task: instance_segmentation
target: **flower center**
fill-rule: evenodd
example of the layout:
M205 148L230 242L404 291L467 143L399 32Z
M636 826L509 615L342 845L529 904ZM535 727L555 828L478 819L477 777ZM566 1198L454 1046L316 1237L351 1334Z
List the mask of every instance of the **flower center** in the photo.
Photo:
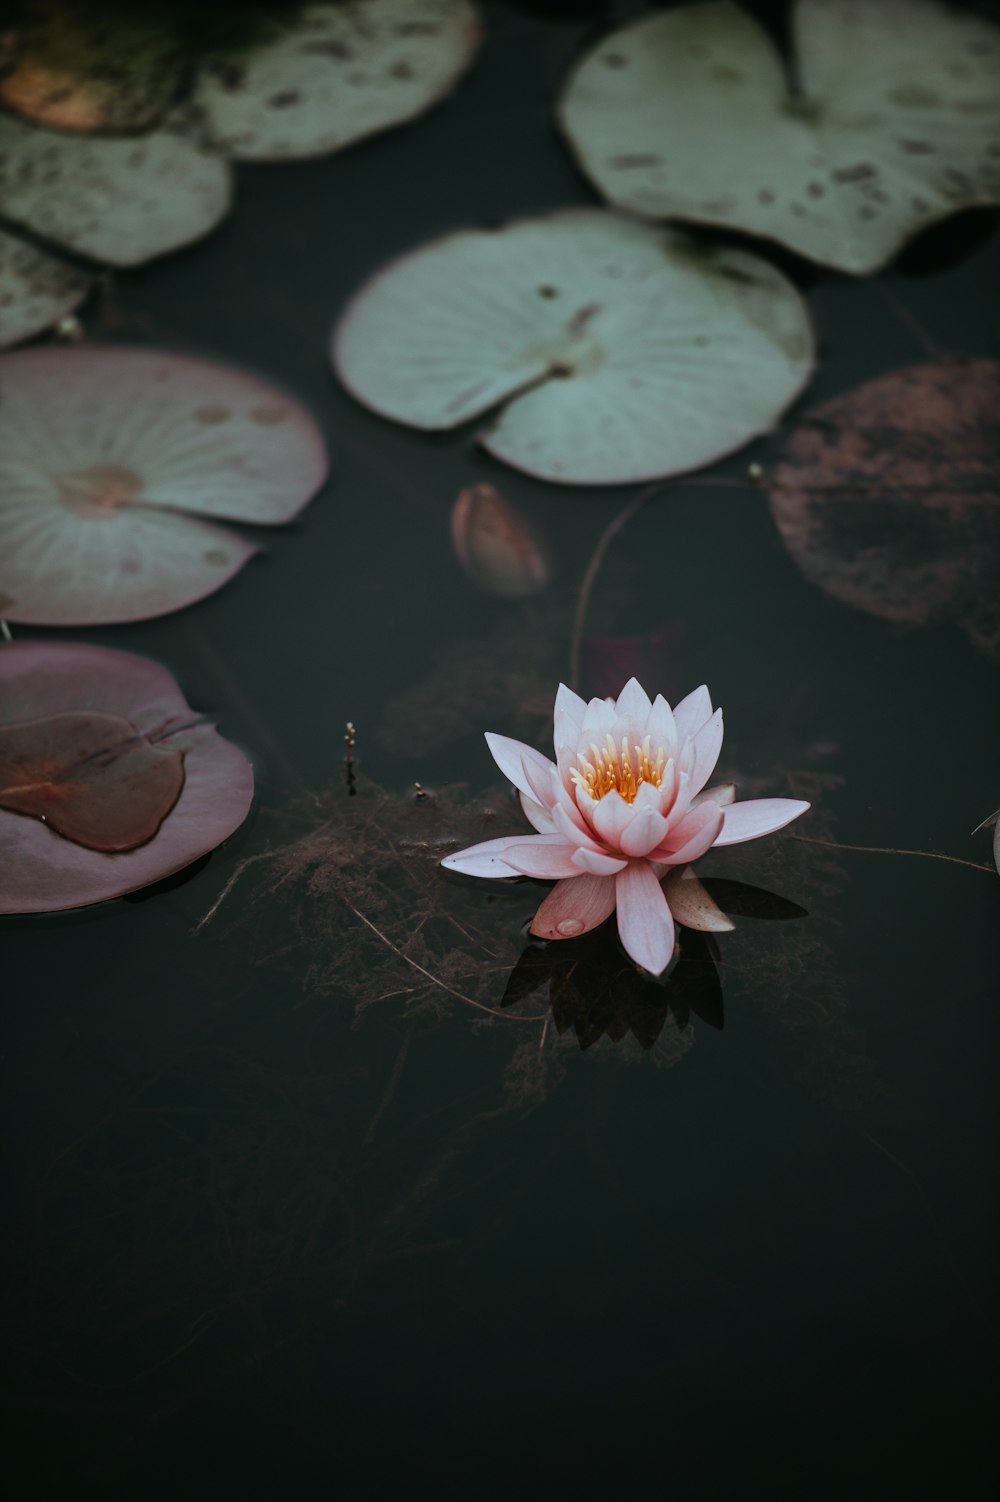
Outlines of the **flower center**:
M654 757L648 736L635 748L630 747L628 737L623 737L618 747L609 733L603 749L591 742L588 756L582 751L578 753L578 768L572 770L571 775L574 782L596 801L614 790L628 803L633 803L643 782L661 787L668 756L663 747L657 747Z

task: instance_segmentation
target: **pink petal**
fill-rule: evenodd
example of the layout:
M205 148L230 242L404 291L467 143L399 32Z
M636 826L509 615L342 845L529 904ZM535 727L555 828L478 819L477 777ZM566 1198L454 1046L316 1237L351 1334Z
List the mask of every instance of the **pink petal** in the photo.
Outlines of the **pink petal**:
M626 866L626 861L599 851L590 850L586 848L579 848L574 853L572 859L575 866L582 871L597 875L613 875Z
M650 735L651 747L654 751L662 746L672 757L676 752L678 741L678 733L675 717L663 695L657 695L645 724L644 733Z
M617 791L612 790L596 801L592 801L589 809L584 810L602 842L613 850L620 850L622 834L634 818L633 806L624 800Z
M125 652L85 644L16 641L0 647L0 719L7 723L34 719L60 711L88 710L121 716L165 750L183 751L185 778L181 794L152 839L137 849L112 855L73 844L36 819L0 810L0 913L46 912L101 902L144 887L174 873L215 848L245 820L253 797L253 772L245 756L191 710L172 676L157 664Z
M614 910L616 899L615 881L610 877L580 875L574 878L557 882L540 906L531 925L531 934L548 939L557 939L573 937L591 930L607 919Z
M444 868L470 875L489 878L513 877L522 874L506 863L503 857L509 848L523 843L530 837L521 833L485 841L443 858L440 863Z
M683 844L676 845L672 851L657 850L654 855L672 866L696 860L715 844L723 825L724 811L709 803L693 811L668 837L668 844L672 844L682 830L686 837Z
M522 839L522 843L508 847L503 859L521 874L541 879L558 879L575 875L579 869L571 859L577 847L569 844L560 835L541 835Z
M735 804L724 810L724 821L721 832L716 841L716 846L725 846L750 840L779 830L808 810L811 805L805 801L778 798L773 799L749 800Z
M665 837L668 827L668 820L659 812L633 807L633 816L621 836L619 847L625 855L632 857L643 857L656 848Z
M618 696L615 707L616 716L620 719L630 719L635 721L637 727L645 723L651 709L651 701L636 679L632 676Z
M601 745L608 734L614 734L617 722L617 715L613 705L604 699L592 698L587 705L580 733L581 742L586 746L591 740Z
M706 686L701 685L674 707L673 714L677 729L678 741L694 737L703 726L711 717L713 713L711 699Z
M733 930L734 924L718 907L689 867L673 870L663 884L663 890L675 921L685 927L704 932L723 932Z
M570 843L578 847L601 852L602 846L590 830L581 827L583 822L578 810L560 802L552 808L552 817L556 832L560 834Z
M556 832L556 827L551 816L546 809L521 792L519 798L525 816L536 830L540 833L547 834Z
M734 803L736 791L735 785L731 783L726 783L701 791L692 801L692 807L696 807L706 802L711 801L721 807Z
M562 740L576 740L586 712L586 702L561 682L557 691L554 708L554 737L557 744Z
M674 924L664 893L649 863L645 861L631 861L615 878L618 931L625 950L638 966L658 976L669 964L674 948Z
M692 741L694 760L690 776L689 792L692 797L702 790L715 768L721 749L723 738L722 710L717 710L706 724L697 732Z
M545 777L552 763L537 750L511 738L491 732L485 732L485 738L492 755L499 768L518 791L534 799L538 797L527 777L525 768L528 763L540 772L544 769Z

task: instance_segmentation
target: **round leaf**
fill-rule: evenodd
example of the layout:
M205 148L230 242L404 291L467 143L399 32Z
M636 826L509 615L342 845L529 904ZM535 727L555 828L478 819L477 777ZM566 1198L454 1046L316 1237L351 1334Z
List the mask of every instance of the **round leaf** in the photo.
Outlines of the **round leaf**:
M5 347L30 337L48 328L79 306L90 290L91 279L84 273L0 230L0 347Z
M183 758L183 786L153 833L141 846L117 854L88 848L63 836L36 817L0 806L0 913L44 912L96 903L148 885L179 870L216 847L242 823L249 811L253 790L253 772L244 755L190 709L172 676L157 664L130 654L87 645L17 641L0 646L0 734L16 725L76 715L124 720L169 765Z
M216 590L239 570L256 549L233 533L190 514L267 525L290 521L321 485L327 470L323 441L310 417L280 391L242 372L162 352L86 345L76 348L37 348L0 358L0 614L13 621L51 625L91 625L147 618L176 610Z
M961 624L976 644L994 654L1000 652L1000 620L996 584L1000 571L1000 363L986 360L944 360L891 372L837 398L809 414L793 432L768 487L772 512L788 549L806 576L838 600L884 619L909 624L951 620Z
M196 240L219 224L230 204L230 168L220 157L203 147L180 119L154 133L137 138L105 138L57 133L40 129L0 114L0 201L6 218L80 254L114 266L132 266Z
M887 262L917 230L966 206L1000 202L1000 29L984 19L956 12L932 0L800 0L794 12L797 87L792 87L771 39L732 0L709 0L644 18L604 38L573 72L559 106L559 121L583 169L609 202L644 216L694 220L767 236L820 263L855 273L871 272Z
M313 156L338 150L362 138L418 115L449 91L471 60L481 35L477 11L471 0L357 0L351 5L311 5L281 38L250 53L218 58L203 73L195 94L216 139L241 160L274 160Z
M514 223L498 231L462 231L385 267L357 294L334 333L333 360L341 380L359 400L387 417L424 429L450 429L506 401L508 405L479 441L498 458L548 480L577 484L627 483L697 468L742 445L770 426L803 386L813 367L812 337L807 312L796 290L772 266L741 251L700 246L682 234L657 229L599 210L574 210Z

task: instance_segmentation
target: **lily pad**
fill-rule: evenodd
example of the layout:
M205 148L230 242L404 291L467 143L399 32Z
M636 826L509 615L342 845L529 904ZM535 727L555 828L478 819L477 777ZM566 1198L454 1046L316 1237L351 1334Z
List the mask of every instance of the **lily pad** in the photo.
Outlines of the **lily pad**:
M244 755L190 709L174 679L164 668L142 657L90 645L17 641L0 646L0 804L0 913L32 913L84 906L140 889L181 869L216 847L244 821L253 795L253 772ZM49 773L48 804L40 787L31 807L12 810L10 777L15 763L39 785ZM110 754L103 769L99 752L102 742Z
M181 116L153 133L140 137L105 138L44 131L10 116L0 115L0 203L6 219L87 257L114 266L132 266L196 240L216 226L230 207L231 171L223 158L201 143L196 132Z
M1000 575L1000 362L948 359L893 371L836 398L808 415L793 432L768 486L771 510L786 546L805 576L839 601L884 619L910 625L947 621L958 623L981 650L1000 656L1000 610L995 583Z
M0 347L5 347L30 337L48 328L78 307L88 295L93 281L86 274L0 230Z
M355 297L334 332L333 359L338 376L357 399L383 415L422 429L451 429L506 402L503 412L478 439L494 456L540 478L570 484L617 484L658 477L706 465L769 428L804 385L813 369L813 342L807 310L793 286L771 265L741 251L700 246L683 234L644 225L601 210L570 210L510 224L497 231L463 230L384 267Z
M13 63L0 78L0 104L38 124L55 129L88 133L93 131L136 132L150 128L166 110L181 79L179 51L159 17L108 13L101 7L81 7L79 2L54 4L49 0L34 17L31 13L15 35Z
M793 15L795 61L791 78L768 35L731 0L708 0L644 18L605 37L573 72L559 104L559 122L583 170L609 202L643 216L692 220L765 236L825 265L861 275L883 266L918 230L963 208L1000 202L1000 27L929 0L799 0Z
M478 9L468 0L356 0L350 4L313 4L276 40L256 50L217 58L202 74L195 95L215 138L240 160L273 160L307 157L331 152L418 115L449 91L470 63L480 40Z
M65 712L11 725L0 725L0 808L36 817L65 838L88 848L111 852L135 848L152 838L179 797L184 781L182 752L156 747L122 717L88 710Z
M240 371L158 351L85 345L77 348L36 348L0 358L0 615L16 622L51 625L92 625L148 618L182 608L225 584L256 550L252 544L203 518L224 518L263 526L291 521L319 488L328 470L323 441L312 419L282 392Z

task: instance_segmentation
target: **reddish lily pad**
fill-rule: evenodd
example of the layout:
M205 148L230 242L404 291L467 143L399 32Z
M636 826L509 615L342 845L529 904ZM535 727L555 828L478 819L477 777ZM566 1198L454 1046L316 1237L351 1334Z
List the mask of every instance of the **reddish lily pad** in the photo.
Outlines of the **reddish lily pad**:
M59 835L88 848L110 852L134 849L153 838L180 795L184 783L183 752L156 746L120 716L91 711L69 711L39 719L0 727L0 808L39 818Z
M793 432L769 486L770 507L788 550L808 579L842 602L893 622L912 625L951 620L961 626L981 650L1000 655L1000 611L995 584L1000 572L1000 362L948 359L889 372L809 413Z
M171 612L206 596L229 580L256 551L251 543L203 518L225 518L264 526L290 521L304 507L326 477L327 463L322 439L310 416L280 391L240 371L158 351L84 345L78 348L36 348L0 358L0 612L13 622L52 625L92 625L148 618Z
M14 641L0 646L0 913L37 913L94 904L146 886L178 871L215 848L244 821L253 796L253 772L245 756L189 707L175 681L163 667L132 654L81 644ZM36 784L19 802L16 779L26 773ZM49 773L50 788L39 788L43 772Z
M551 570L542 544L527 520L491 484L476 484L461 491L452 508L451 529L455 553L468 576L486 592L504 598L518 598L539 592L549 582Z

